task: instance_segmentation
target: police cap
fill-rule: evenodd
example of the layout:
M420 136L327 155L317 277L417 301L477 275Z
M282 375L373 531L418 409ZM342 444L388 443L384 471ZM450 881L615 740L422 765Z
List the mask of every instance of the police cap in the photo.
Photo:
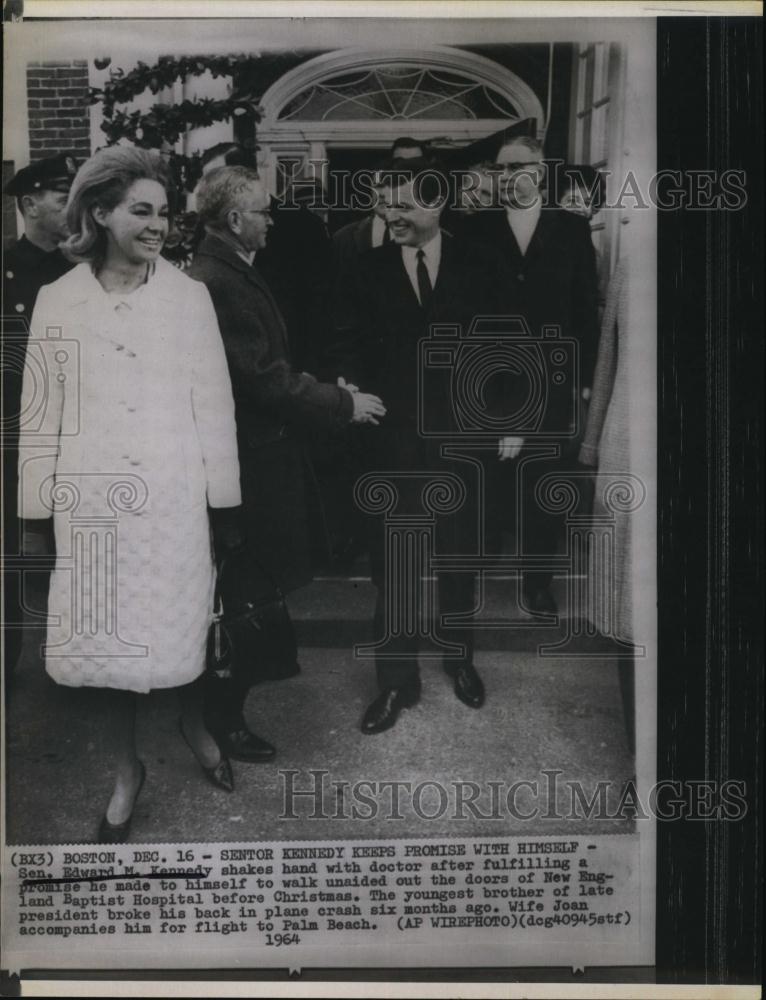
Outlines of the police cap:
M490 135L474 141L468 145L453 151L449 154L449 165L454 168L466 168L482 162L491 162L495 160L501 148L519 137L535 138L537 131L537 119L530 117L516 122Z
M63 153L56 156L39 160L19 170L8 184L4 187L4 193L17 198L29 194L49 190L68 193L73 179L77 171L77 165L73 156Z

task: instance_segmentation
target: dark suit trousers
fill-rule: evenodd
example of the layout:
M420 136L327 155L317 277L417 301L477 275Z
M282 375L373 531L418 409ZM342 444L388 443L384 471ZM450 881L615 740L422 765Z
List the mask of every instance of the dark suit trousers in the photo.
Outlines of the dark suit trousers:
M238 730L248 728L244 716L244 707L250 688L250 683L237 677L225 678L215 677L210 671L204 675L203 687L204 713L206 725L214 736L221 737Z
M470 613L474 609L475 587L475 573L455 573L446 571L437 573L438 601L438 613L434 633L444 641L465 646L463 657L445 659L444 666L472 663L474 642L472 629L468 627L441 627L438 618L443 615L460 612ZM378 685L381 689L419 684L418 651L419 639L399 635L386 646L387 657L377 656L375 662ZM377 591L373 622L375 642L385 635L386 623L394 611L400 621L404 618L407 600L402 591L397 589L393 597L396 602L396 609L388 608L385 575L383 533L381 529L379 543L370 546L372 579ZM398 655L396 659L387 658L394 652Z
M518 459L499 462L493 454L485 460L486 490L487 496L485 526L485 541L488 553L499 553L502 548L502 531L508 531L513 539L513 551L523 557L535 557L541 561L556 554L562 529L561 516L552 514L543 508L535 494L542 477L562 471L560 458L542 458L521 465ZM521 577L524 590L528 591L549 586L553 575L551 568L522 568Z
M386 622L403 622L409 612L427 633L430 624L421 620L418 597L412 597L413 589L419 597L427 583L423 581L419 589L417 579L412 579L408 588L397 585L388 588L386 576L386 533L383 518L371 515L367 519L372 581L377 591L374 619L374 641L379 642L386 634ZM445 571L436 573L436 587L438 595L438 611L432 626L434 636L443 642L464 647L463 655L444 657L445 667L472 663L474 641L472 628L468 626L441 626L440 616L456 613L471 613L474 608L476 578L473 572ZM385 648L386 656L376 655L376 672L379 688L415 685L419 682L418 649L421 644L433 651L437 648L426 637L408 636L396 630L397 634L390 636ZM470 485L466 482L468 501L459 511L437 516L434 535L434 551L441 556L465 554L473 549L472 528L476 522L476 510ZM419 509L420 484L410 487L400 483L400 504L397 508L398 515ZM428 462L427 467L436 474L441 470L460 475L460 463ZM423 576L433 575L433 568L424 565L421 569ZM404 463L412 468L418 464Z

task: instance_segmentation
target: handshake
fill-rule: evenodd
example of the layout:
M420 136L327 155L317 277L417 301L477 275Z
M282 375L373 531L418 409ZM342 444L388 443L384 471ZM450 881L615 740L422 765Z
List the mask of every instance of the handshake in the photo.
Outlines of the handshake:
M386 415L386 409L382 401L375 395L361 392L357 386L347 383L344 377L339 377L336 384L351 393L353 402L353 408L352 423L370 423L376 425L380 424L378 418Z

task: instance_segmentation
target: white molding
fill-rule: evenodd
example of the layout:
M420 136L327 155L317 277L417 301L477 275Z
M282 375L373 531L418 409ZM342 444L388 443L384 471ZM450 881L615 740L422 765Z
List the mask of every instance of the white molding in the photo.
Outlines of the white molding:
M290 121L257 125L257 137L259 144L317 142L336 148L369 146L375 148L389 145L395 139L411 130L419 139L448 138L459 144L482 138L511 124L515 119L480 119L473 121L452 122L448 120L409 122L397 119L388 121L350 120L331 122L310 122L298 123Z
M307 125L322 127L326 130L330 122L278 122L278 115L285 105L304 89L347 70L362 69L380 64L411 64L420 68L435 69L464 73L477 81L499 91L518 108L522 118L533 117L537 119L539 132L545 127L544 110L534 91L519 77L499 64L483 56L446 46L434 46L429 48L397 49L344 48L316 57L287 72L268 89L262 98L263 119L259 134L265 134L277 126L292 124L294 130L305 134ZM397 119L391 123L399 134L410 121L422 132L421 126L434 125L433 121ZM346 129L354 127L354 122L336 122ZM390 123L376 121L376 126ZM486 134L486 128L482 125L482 134ZM444 131L445 123L439 127ZM503 120L502 126L509 123Z
M30 157L27 80L27 57L20 54L14 44L19 38L19 32L22 26L18 21L4 24L5 31L3 93L3 159L13 162L15 172L30 163ZM18 229L19 234L24 231L21 224ZM20 213L17 218L21 219Z

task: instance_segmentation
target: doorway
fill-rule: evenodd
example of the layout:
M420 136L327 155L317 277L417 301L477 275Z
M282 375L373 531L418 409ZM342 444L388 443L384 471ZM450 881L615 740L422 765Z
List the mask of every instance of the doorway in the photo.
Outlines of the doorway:
M351 148L327 148L328 167L327 172L328 196L330 208L328 213L327 224L331 234L346 225L366 216L369 212L361 207L354 207L349 196L353 190L346 179L359 171L370 172L379 168L387 156L388 145L379 147Z

